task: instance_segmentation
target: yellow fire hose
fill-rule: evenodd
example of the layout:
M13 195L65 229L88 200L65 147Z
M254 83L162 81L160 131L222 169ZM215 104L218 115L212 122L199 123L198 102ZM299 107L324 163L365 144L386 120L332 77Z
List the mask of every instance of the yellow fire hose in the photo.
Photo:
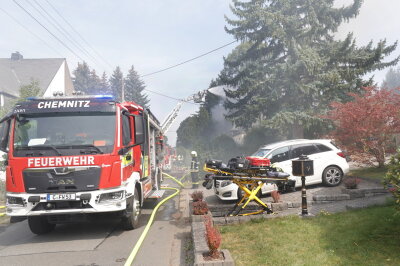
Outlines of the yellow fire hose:
M182 182L183 180L184 179L185 179L190 172L185 172L184 175L178 180Z
M152 224L155 217L155 215L159 207L165 203L165 202L179 194L180 190L177 188L163 187L160 189L165 189L176 190L176 192L162 200L157 205L154 209L146 226L139 239L136 243L132 251L124 265L128 266L132 265L133 261L135 258ZM181 186L183 187L183 184L178 180L174 177L164 173L165 175L176 182Z
M7 214L3 213L0 213L0 217L4 216ZM6 208L6 206L0 206L0 209L2 209Z
M183 188L184 187L183 183L174 177L166 173L163 173L163 176L164 174L167 178L171 179L177 183Z

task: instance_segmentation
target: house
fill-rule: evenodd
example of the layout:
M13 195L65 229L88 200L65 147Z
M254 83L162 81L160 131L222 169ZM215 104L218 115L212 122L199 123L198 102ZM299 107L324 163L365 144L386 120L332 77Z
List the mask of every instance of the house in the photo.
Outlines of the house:
M53 92L60 91L67 95L71 95L74 88L68 66L65 58L24 59L23 56L19 52L11 53L11 58L0 58L0 107L2 107L11 99L19 97L19 89L21 86L30 84L32 80L38 81L39 85L42 90L42 96L47 97L52 96Z

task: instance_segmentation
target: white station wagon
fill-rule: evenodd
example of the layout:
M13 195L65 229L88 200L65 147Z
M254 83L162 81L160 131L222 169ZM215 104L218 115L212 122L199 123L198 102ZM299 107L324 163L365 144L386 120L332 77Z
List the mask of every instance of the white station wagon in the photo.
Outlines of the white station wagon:
M349 166L346 160L346 156L340 149L335 146L331 140L327 139L310 140L304 139L298 139L279 142L266 145L259 148L260 149L251 155L270 159L271 163L275 164L285 172L291 174L292 172L292 160L298 159L300 155L304 154L314 161L314 175L306 177L306 185L310 185L322 183L328 186L336 186L340 184L344 175L349 172ZM217 196L223 200L237 200L240 196L241 190L239 190L237 185L228 180L216 180L214 183L214 189ZM276 184L265 184L261 190L261 194L265 194L277 189ZM301 177L290 176L289 178L296 188L301 186Z

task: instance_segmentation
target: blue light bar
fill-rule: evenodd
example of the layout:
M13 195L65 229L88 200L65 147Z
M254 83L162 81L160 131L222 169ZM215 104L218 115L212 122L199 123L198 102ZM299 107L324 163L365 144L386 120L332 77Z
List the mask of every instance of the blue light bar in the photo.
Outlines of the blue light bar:
M27 97L26 100L36 100L38 98L36 97Z
M114 99L114 96L112 95L97 95L93 97L96 97L94 98L105 99Z

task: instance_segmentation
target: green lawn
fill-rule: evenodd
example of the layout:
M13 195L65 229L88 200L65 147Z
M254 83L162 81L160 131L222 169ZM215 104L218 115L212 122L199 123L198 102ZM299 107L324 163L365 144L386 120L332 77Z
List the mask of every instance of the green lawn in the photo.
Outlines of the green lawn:
M400 215L395 216L393 206L387 207L377 207L336 214L322 214L311 219L302 219L296 216L266 220L258 220L243 224L220 227L223 241L222 247L230 250L237 265L365 265L400 265Z
M374 167L370 167L368 168L363 168L355 169L350 171L349 175L353 176L370 178L375 179L377 179L382 180L385 175L388 169L387 167L380 168Z

